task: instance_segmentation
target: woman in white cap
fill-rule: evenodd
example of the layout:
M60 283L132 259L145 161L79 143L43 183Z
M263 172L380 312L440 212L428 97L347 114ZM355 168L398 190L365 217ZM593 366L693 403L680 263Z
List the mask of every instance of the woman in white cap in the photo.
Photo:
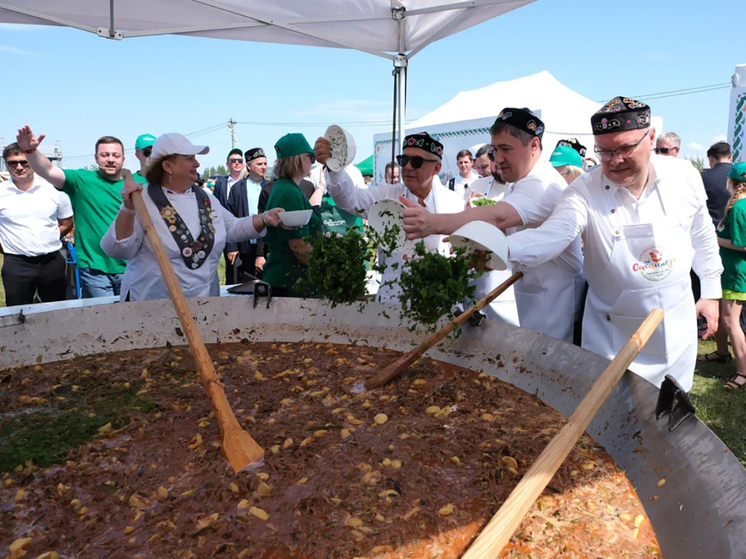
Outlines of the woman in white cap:
M209 153L209 146L194 146L185 136L177 133L161 135L155 142L146 175L148 183L147 188L135 182L127 170L121 195L123 202L117 217L101 241L101 248L111 257L127 260L127 267L122 280L121 301L168 298L168 293L152 249L134 209L131 196L134 191L142 190L142 196L186 297L219 296L217 266L226 241L242 241L263 236L267 226L279 226L282 207L245 218L234 218L212 195L195 186L199 164L195 155Z

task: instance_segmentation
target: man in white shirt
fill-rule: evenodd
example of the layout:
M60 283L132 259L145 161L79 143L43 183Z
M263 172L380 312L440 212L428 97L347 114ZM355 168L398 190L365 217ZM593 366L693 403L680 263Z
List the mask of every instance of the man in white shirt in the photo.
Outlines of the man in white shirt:
M691 389L697 349L697 315L706 317L708 328L702 337L707 338L717 329L722 267L715 231L706 206L706 196L700 175L690 163L670 157L651 156L656 131L650 127L650 109L646 104L627 98L616 97L602 107L591 119L600 166L579 177L567 189L552 215L541 227L508 236L509 256L514 265L535 266L554 258L580 233L584 241L584 268L589 287L583 323L582 346L609 359L616 355L652 309L658 307L664 310L666 316L629 369L659 387L666 374L671 374L685 390ZM694 304L689 273L692 267L701 280L701 299Z
M37 178L27 161L25 155L17 143L12 143L3 150L3 158L9 171L11 180L0 184L0 251L5 255L2 270L2 278L6 296L6 306L32 304L36 293L42 302L63 301L66 295L65 258L60 254L61 240L73 226L73 214L69 198L50 184Z
M457 153L457 165L459 169L459 174L449 180L448 184L448 188L460 195L466 200L467 198L467 190L470 184L480 177L472 168L474 161L473 155L467 148Z
M463 211L465 205L463 198L445 188L436 178L440 171L443 152L443 145L428 134L424 132L405 136L403 155L397 156L403 184L373 186L366 189L357 188L345 170L334 172L329 170L327 182L327 191L333 198L338 207L352 214L367 218L369 209L376 201L384 199L401 200L408 200L413 204L441 214ZM397 252L384 259L385 269L377 298L378 302L398 302L399 292L398 281L403 265L412 256L413 250ZM446 255L450 255L450 243L444 242L442 235L429 235L424 240L428 249ZM329 141L322 137L317 140L315 146L315 158L323 165L330 156L331 148Z
M404 211L404 228L409 238L413 239L435 234L449 235L470 221L481 220L492 224L511 235L523 230L540 226L551 214L568 185L549 163L540 161L544 123L528 109L504 108L490 130L494 160L501 177L509 183L505 197L495 205L472 208L464 212L448 215L435 215L422 208L410 207ZM515 284L515 297L521 326L572 343L574 320L579 312L582 293L582 255L579 235L575 239L571 239L558 256L524 272L524 277Z

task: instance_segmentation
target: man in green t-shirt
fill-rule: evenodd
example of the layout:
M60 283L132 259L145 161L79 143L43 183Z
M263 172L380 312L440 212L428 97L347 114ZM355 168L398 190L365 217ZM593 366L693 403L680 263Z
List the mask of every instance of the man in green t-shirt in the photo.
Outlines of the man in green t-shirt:
M94 172L86 169L64 170L53 165L49 159L37 150L45 135L35 136L28 125L18 130L17 141L33 170L59 190L63 190L70 198L76 218L75 229L75 241L82 296L86 298L119 295L122 275L125 269L125 261L109 258L100 247L101 239L117 216L122 203L120 191L123 185L122 170L124 159L123 142L112 136L104 136L95 143L95 159L100 169Z
M136 139L135 146L135 156L140 163L140 169L132 174L133 179L137 182L143 184L147 184L147 180L145 177L145 171L147 164L152 152L152 147L156 139L152 134L142 134Z

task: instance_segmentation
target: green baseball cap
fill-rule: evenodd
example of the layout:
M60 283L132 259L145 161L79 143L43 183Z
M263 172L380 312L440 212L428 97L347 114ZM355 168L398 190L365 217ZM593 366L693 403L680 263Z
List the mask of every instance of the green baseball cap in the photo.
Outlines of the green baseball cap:
M553 167L558 167L570 165L582 168L582 160L578 152L570 146L557 146L551 155L549 160Z
M274 147L278 157L287 157L304 154L305 153L313 153L314 151L302 133L289 133L278 140Z
M156 139L154 135L148 134L143 134L138 136L135 143L135 149L144 149L153 146Z
M739 162L734 164L733 165L728 173L728 177L739 181L746 182L746 162Z

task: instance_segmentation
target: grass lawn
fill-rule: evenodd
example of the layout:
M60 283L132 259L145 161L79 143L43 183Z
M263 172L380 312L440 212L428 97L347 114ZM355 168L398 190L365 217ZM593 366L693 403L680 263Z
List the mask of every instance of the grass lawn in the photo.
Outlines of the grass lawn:
M694 385L690 393L691 398L696 407L697 415L717 436L721 438L746 467L746 389L738 391L730 391L723 388L724 383L735 373L735 363L723 364L698 362L695 370ZM715 342L699 342L699 354L709 353L715 349ZM218 269L221 285L225 284L225 265L221 257ZM0 280L0 306L5 306L5 293ZM2 255L0 255L0 267L2 264Z

